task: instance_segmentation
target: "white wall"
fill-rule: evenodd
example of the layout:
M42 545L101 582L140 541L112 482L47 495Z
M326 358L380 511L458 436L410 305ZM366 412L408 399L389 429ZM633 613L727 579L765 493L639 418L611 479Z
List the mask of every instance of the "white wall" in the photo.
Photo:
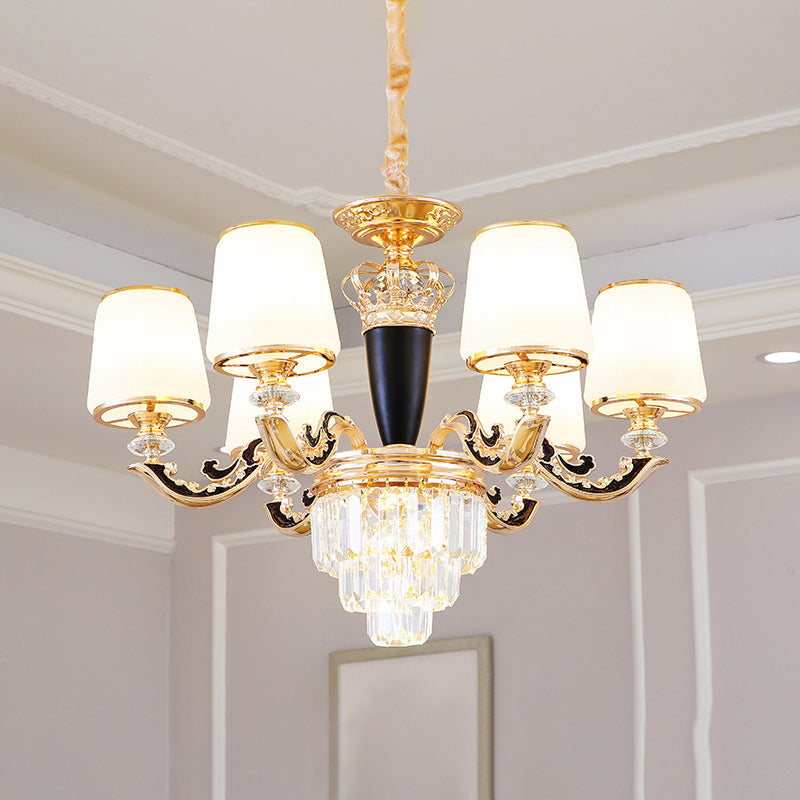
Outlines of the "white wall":
M168 613L169 557L161 553L24 527L2 525L0 533L0 795L11 800L164 800L168 797Z

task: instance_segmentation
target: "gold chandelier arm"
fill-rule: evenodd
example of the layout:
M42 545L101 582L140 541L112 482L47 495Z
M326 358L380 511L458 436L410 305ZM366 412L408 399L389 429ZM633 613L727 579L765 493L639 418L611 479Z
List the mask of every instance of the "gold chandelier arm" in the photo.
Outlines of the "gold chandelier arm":
M274 526L284 535L294 538L306 537L311 531L311 526L309 509L316 500L316 496L309 489L302 493L302 503L305 510L298 513L294 509L290 498L283 502L275 501L266 503L265 508L271 519Z
M619 461L619 471L614 475L601 477L593 481L585 477L588 471L587 467L594 462L591 456L582 456L579 465L572 465L556 454L551 445L545 440L541 457L538 463L538 474L553 486L568 495L577 499L595 502L606 502L624 497L639 488L646 479L660 467L670 463L667 459L656 457L622 457Z
M389 139L385 154L385 163L382 171L385 179L385 191L387 195L407 195L409 190L409 181L406 172L408 157L408 130L405 115L405 104L411 75L412 63L405 41L405 15L407 0L386 0L387 10L387 35L388 43L387 66L387 88Z
M539 500L528 498L520 498L517 504L506 510L501 510L497 507L502 499L501 490L495 486L486 492L484 499L488 514L487 520L489 529L496 533L503 535L517 532L528 524L532 519L539 505Z
M141 462L131 465L127 468L141 477L162 496L176 504L189 507L203 507L219 504L231 498L249 486L258 475L258 469L265 456L261 447L261 440L257 439L249 444L228 468L220 468L218 461L211 459L204 462L202 471L209 479L209 483L203 486L196 482L177 477L178 465L173 462L163 463Z
M296 474L316 472L323 467L334 453L341 437L346 436L355 450L366 450L366 441L364 435L351 419L329 410L323 414L315 434L307 424L303 433L295 438L286 419L278 414L266 414L256 418L257 425L268 454L278 466Z
M433 431L429 440L429 451L436 452L442 448L448 435L454 433L460 438L465 452L476 464L491 472L503 474L516 471L533 462L538 455L543 443L550 417L542 416L526 416L518 422L515 429L509 438L503 437L501 428L497 425L492 426L491 434L486 433L475 413L469 410L464 410L452 415L446 416L437 428Z

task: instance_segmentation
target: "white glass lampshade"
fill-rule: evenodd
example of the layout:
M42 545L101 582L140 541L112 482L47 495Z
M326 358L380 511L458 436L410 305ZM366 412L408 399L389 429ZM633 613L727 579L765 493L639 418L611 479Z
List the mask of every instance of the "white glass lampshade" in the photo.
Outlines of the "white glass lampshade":
M706 397L706 391L694 314L691 299L684 287L671 281L641 280L612 284L601 290L594 307L593 324L596 348L587 370L584 395L586 401L596 413L608 416L622 416L623 408L636 406L635 398L651 400L650 404L664 407L666 417L683 415L699 409Z
M100 302L96 315L87 402L88 409L99 422L128 428L135 427L128 418L128 414L146 409L173 415L169 425L174 427L201 418L210 404L210 395L194 309L188 297L177 289L147 286L131 286L109 292Z
M553 351L567 351L590 355L593 344L589 315L577 246L569 229L555 223L533 222L515 222L490 226L479 231L472 245L468 269L461 341L461 356L467 360L479 353L512 352L526 347L529 352L553 355ZM576 368L582 363L573 356L561 355L545 359L554 363L554 371L561 371L563 367ZM498 370L506 361L514 360L513 356L484 360L479 371Z
M540 413L551 417L547 432L547 438L552 444L561 446L568 451L582 452L586 443L580 380L580 373L576 371L570 373L554 375L547 375L545 380L547 387L555 393L555 399L540 408ZM521 409L506 402L503 398L513 385L513 378L504 376L484 375L477 409L478 417L484 426L489 427L495 424L501 424L505 433L511 433L521 415Z
M223 232L216 249L206 353L216 367L224 357L228 357L223 371L235 376L252 376L247 365L265 359L264 353L279 351L291 356L293 349L326 353L326 357L305 355L296 371L300 374L323 368L340 352L340 343L321 245L311 228L291 222L264 221L240 225Z
M290 378L289 383L300 395L299 400L285 407L283 412L295 434L299 433L303 425L308 424L316 426L322 414L333 409L332 397L328 372L324 371L304 376ZM256 384L254 380L234 379L233 384L225 445L222 449L228 454L236 448L244 446L260 435L254 419L260 412L248 399Z

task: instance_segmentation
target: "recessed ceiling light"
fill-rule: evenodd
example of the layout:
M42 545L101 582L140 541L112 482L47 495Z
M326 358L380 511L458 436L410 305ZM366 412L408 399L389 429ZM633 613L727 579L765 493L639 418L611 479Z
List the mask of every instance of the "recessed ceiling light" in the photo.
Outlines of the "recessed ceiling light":
M775 351L769 353L763 354L758 357L762 361L773 364L787 364L800 362L800 352L796 351Z

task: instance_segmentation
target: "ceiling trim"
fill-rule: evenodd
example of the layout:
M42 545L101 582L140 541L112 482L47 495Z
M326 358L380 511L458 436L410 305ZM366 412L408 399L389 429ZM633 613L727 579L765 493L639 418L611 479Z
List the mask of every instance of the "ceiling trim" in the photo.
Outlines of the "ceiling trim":
M90 336L98 302L108 287L8 255L0 254L0 309ZM693 293L692 297L701 341L711 340L800 325L800 275ZM430 377L431 384L461 379L469 375L460 356L460 332L438 334L434 340ZM367 386L366 362L363 347L342 349L331 377L334 394L338 397L364 393ZM207 330L207 318L197 315L202 338Z
M334 193L315 186L294 190L277 182L114 113L0 64L0 84L30 98L145 146L149 148L266 196L293 206L302 207L316 214L327 216L331 210L353 199L349 196Z
M0 446L0 457L4 464L13 465L13 469L7 470L0 488L0 522L166 554L171 553L174 546L174 509L156 496L144 496L140 486L126 475L5 446Z
M563 179L591 172L730 141L800 125L800 108L648 142L496 178L443 190L438 196L446 197L453 202L475 199Z
M114 113L10 68L0 65L0 85L154 150L263 195L295 207L300 207L321 216L328 216L333 209L356 198L331 191L319 186L306 187L296 190ZM434 194L457 202L484 197L626 164L800 125L800 108L652 141L585 157L442 190Z

